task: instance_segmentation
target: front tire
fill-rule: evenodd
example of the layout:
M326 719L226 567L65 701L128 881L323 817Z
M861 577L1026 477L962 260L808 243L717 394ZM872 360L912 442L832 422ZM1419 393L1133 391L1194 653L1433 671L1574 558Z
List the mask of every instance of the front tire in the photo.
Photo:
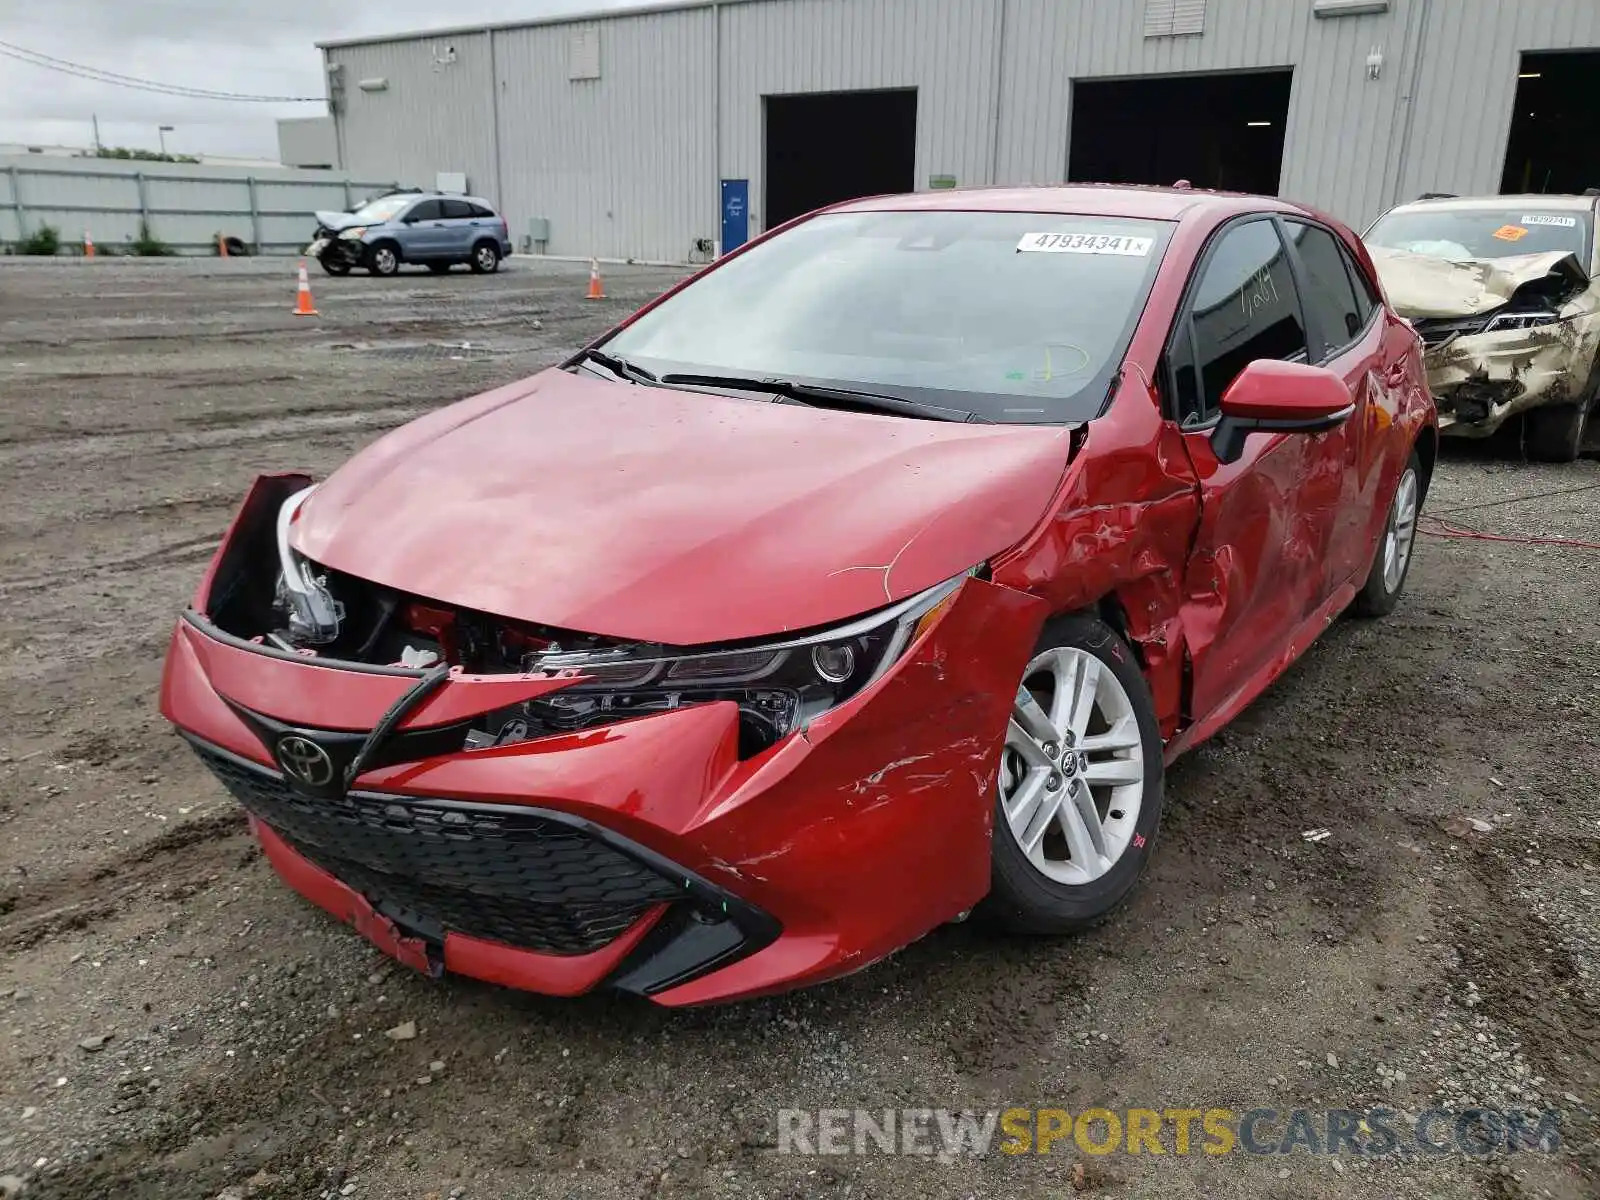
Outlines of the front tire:
M370 273L377 276L391 277L399 271L400 259L397 249L391 243L379 243L371 248L367 257L367 263Z
M1417 454L1413 450L1401 474L1367 580L1352 602L1351 611L1361 617L1381 617L1391 612L1398 604L1411 564L1422 500L1421 469Z
M1526 417L1525 442L1528 454L1535 461L1561 463L1573 462L1579 457L1588 416L1589 400L1572 404L1546 406L1530 410Z
M1020 682L999 772L992 839L991 890L982 907L1003 928L1028 934L1065 934L1086 928L1109 914L1131 894L1153 850L1163 802L1162 742L1149 687L1128 645L1108 626L1092 616L1076 614L1053 619L1046 627Z
M326 255L318 259L326 274L335 277L347 276L350 272L351 266L347 260L330 255Z

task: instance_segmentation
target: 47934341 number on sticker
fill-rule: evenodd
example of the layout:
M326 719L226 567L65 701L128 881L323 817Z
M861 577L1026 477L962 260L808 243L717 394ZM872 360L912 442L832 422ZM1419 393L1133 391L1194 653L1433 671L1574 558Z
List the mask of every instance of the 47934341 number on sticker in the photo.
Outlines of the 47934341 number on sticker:
M1037 232L1027 234L1018 242L1017 252L1051 253L1106 254L1143 257L1148 256L1155 240L1149 237L1106 234Z

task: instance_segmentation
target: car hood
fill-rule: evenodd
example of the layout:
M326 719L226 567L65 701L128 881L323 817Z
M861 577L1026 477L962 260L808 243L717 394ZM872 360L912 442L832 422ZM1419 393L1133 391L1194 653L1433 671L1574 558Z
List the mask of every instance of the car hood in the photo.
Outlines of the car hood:
M554 370L436 412L381 438L330 476L303 506L292 536L296 549L320 564L419 596L474 610L576 631L677 645L705 644L817 627L862 614L952 577L1023 539L1041 519L1063 474L1072 444L1068 428L963 424L834 411L598 380Z
M331 231L338 231L357 224L356 218L350 213L317 210L313 214L319 225Z
M1402 315L1414 318L1470 316L1491 311L1508 303L1518 292L1538 291L1556 300L1588 287L1590 280L1574 255L1561 251L1484 260L1454 261L1395 249L1369 246L1370 253L1391 304Z

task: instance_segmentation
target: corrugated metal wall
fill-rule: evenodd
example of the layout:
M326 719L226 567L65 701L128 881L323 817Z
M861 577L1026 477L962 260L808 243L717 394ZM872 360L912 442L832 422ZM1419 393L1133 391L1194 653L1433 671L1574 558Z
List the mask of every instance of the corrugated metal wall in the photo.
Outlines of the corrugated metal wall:
M1600 0L1421 0L1428 5L1417 82L1418 103L1407 145L1399 195L1407 199L1428 190L1463 194L1498 190L1508 142L1519 57L1522 52L1600 46ZM1592 103L1600 106L1600 79L1596 79Z
M1390 204L1430 189L1480 193L1498 188L1514 94L1517 54L1525 50L1600 46L1600 0L1391 0L1386 13L1318 20L1311 0L1207 0L1201 36L1146 37L1143 0L730 0L714 6L329 48L330 61L344 65L343 151L352 170L428 185L438 170L465 170L475 190L502 201L519 242L531 216L551 219L550 253L684 259L694 239L718 236L718 178L749 178L753 233L763 215L763 97L790 93L909 87L917 88L916 180L951 174L961 183L1061 181L1067 170L1073 80L1293 67L1280 191L1363 226ZM601 63L599 79L568 79L573 34L597 29ZM362 93L360 79L386 77L387 92ZM456 46L456 63L436 62L446 43ZM1366 59L1376 51L1383 61L1371 79ZM496 107L501 176L494 172Z
M1315 19L1310 0L1210 0L1203 36L1144 37L1144 4L1123 0L1010 0L1007 17L1000 174L1005 179L1052 183L1066 178L1073 80L1284 67L1294 68L1280 192L1357 221L1384 208L1383 184L1401 93L1400 63L1407 13L1419 0L1394 0L1388 15ZM1381 46L1386 65L1378 80L1368 80L1365 60L1372 47Z
M552 25L497 32L494 36L500 83L499 111L503 160L502 200L519 246L531 217L550 220L549 253L684 261L695 239L718 237L718 189L715 156L715 21L710 8L581 25ZM598 79L568 79L574 34L598 31L600 68Z
M991 181L996 40L1000 10L994 0L786 0L778 3L738 4L722 9L722 169L724 177L750 179L752 232L759 229L763 211L764 96L796 93L897 88L917 88L916 180L921 188L930 174L953 174L962 185Z
M478 33L372 44L341 49L331 60L342 66L342 112L336 114L344 168L359 176L397 177L410 186L433 187L437 172L464 172L472 192L490 196L495 188L489 35ZM385 81L383 90L363 90L362 81Z

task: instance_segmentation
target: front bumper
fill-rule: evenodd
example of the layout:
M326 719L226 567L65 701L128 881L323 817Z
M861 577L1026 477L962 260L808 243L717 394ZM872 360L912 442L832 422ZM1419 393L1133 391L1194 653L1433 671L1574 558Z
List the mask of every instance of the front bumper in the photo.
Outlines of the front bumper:
M1572 403L1584 396L1600 335L1600 320L1576 318L1546 326L1458 336L1427 349L1424 360L1429 386L1438 406L1441 431L1452 436L1485 437L1492 434L1512 416L1542 405Z
M886 676L755 758L738 759L738 709L719 702L504 747L436 753L432 736L456 723L563 684L527 676L453 676L400 725L397 745L411 735L421 757L362 772L344 796L324 797L291 788L277 768L262 728L335 739L372 728L415 676L272 654L223 634L192 613L174 631L162 687L161 708L247 809L269 860L287 882L401 960L436 974L449 971L549 994L573 995L609 985L671 1006L729 1000L817 982L865 967L974 905L989 890L989 839L998 756L1015 686L1045 615L1042 600L971 578L951 605Z

